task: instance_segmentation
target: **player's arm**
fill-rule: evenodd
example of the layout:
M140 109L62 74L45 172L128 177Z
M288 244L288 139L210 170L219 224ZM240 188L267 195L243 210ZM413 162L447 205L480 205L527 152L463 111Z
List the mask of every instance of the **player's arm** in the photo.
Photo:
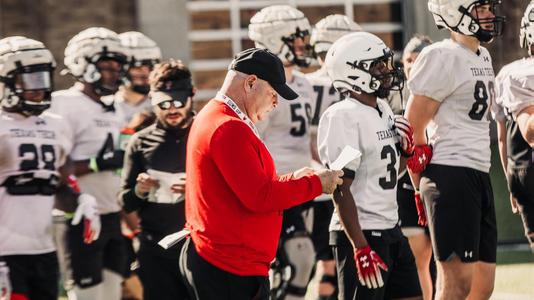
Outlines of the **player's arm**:
M126 148L124 162L122 169L121 190L119 193L119 198L123 205L123 209L128 213L138 210L147 197L147 193L142 189L140 190L138 186L138 178L149 176L146 173L146 167L143 162L142 157L142 153L137 149L138 145L138 136L134 135Z
M530 146L532 148L534 148L534 105L530 105L519 112L516 119L519 128L522 135L525 140Z
M60 175L60 182L55 199L55 207L67 213L68 216L72 216L71 224L76 225L80 223L83 217L84 221L84 229L83 234L85 243L89 244L98 239L101 227L100 218L98 213L97 202L95 198L89 194L81 193L80 189L77 183L76 177L72 174L74 167L72 162L67 159L65 164L59 169Z
M504 171L506 174L507 166L507 138L506 121L504 118L503 120L499 120L497 121L498 145L501 162Z
M350 170L344 170L343 184L339 186L333 195L334 204L348 238L353 246L353 249L362 248L368 245L367 241L362 231L359 221L357 208L352 194L350 190L350 187L354 179L354 172Z
M441 102L435 100L426 96L420 95L415 95L408 100L405 116L413 128L413 137L416 148L419 146L427 145L426 128L436 113L440 106ZM420 172L415 172L409 168L408 169L413 186L418 190L419 188L420 176ZM414 156L418 155L418 153L414 153ZM413 159L418 158L413 156Z
M312 158L315 161L320 162L320 159L317 146L317 128L312 126L311 128L310 126L310 147Z

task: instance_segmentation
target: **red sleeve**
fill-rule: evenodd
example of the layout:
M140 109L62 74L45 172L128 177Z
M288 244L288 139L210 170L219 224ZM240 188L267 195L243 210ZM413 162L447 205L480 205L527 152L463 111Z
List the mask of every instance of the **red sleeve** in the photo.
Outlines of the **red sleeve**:
M214 161L229 187L237 196L244 206L252 211L261 212L270 212L283 210L313 199L322 193L322 188L318 176L314 175L308 176L298 179L291 179L291 175L277 176L273 173L269 174L263 168L262 160L268 159L272 161L264 163L274 165L270 156L261 157L261 149L258 149L258 140L249 127L241 121L229 121L217 129L210 142L210 151Z

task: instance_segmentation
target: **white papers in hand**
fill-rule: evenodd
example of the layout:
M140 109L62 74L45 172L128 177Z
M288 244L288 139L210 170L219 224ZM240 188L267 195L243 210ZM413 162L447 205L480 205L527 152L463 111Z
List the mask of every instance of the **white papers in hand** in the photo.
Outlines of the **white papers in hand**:
M152 189L149 194L148 201L152 202L161 203L167 203L171 204L179 202L184 200L184 195L180 193L173 193L171 189L172 185L185 181L185 173L172 173L160 171L150 169L146 171L153 179L158 180L159 187Z
M333 170L341 170L348 164L352 161L360 157L362 154L360 151L355 149L350 146L346 145L348 146L345 146L340 154L336 160L330 165L330 169Z

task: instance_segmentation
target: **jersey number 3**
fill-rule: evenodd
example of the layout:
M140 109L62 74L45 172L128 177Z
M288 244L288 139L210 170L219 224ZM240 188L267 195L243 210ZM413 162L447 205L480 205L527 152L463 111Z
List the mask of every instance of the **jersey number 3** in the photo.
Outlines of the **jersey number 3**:
M488 89L483 81L477 81L475 85L475 89L474 96L475 101L472 106L471 110L469 111L469 115L471 119L480 121L485 114L488 107L488 100L491 94L491 100L493 99L494 89L493 82L488 82ZM489 88L489 93L487 92Z
M392 189L396 187L397 181L397 171L395 167L397 160L397 155L394 149L390 145L386 145L382 148L381 155L381 160L388 159L389 163L386 168L386 171L389 173L384 177L379 177L379 185L385 190Z

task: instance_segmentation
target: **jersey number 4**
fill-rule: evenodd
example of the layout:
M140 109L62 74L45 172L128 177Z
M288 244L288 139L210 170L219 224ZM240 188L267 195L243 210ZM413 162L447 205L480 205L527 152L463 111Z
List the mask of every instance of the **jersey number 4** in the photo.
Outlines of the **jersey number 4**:
M56 154L53 145L43 145L38 149L36 145L32 144L21 144L19 147L19 157L21 158L20 167L20 171L36 170L39 169L39 156L44 164L42 169L55 171Z
M493 99L494 91L494 85L492 81L488 82L488 89L483 81L477 81L475 85L474 97L475 101L470 111L469 110L469 115L471 119L480 121L485 114L488 107L488 100L491 94L491 100ZM489 89L489 94L488 92Z

